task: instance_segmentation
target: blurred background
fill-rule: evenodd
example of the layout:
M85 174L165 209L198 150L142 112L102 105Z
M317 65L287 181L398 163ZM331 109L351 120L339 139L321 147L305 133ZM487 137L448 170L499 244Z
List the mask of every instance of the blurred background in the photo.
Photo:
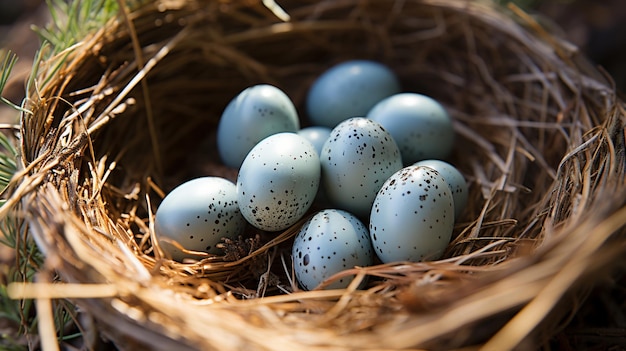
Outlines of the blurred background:
M530 13L542 17L542 21L551 22L555 25L554 31L560 31L561 36L577 46L596 64L601 66L612 76L621 92L626 89L626 0L601 0L597 1L589 0L518 0L511 2ZM509 3L505 0L500 0L499 3Z
M538 18L540 22L550 27L550 31L559 35L579 47L593 63L603 68L614 80L618 91L624 98L626 89L626 0L603 0L599 1L587 0L493 0L503 4L511 3ZM549 348L560 350L626 350L626 274L621 274L590 291L590 296L571 319L564 322L563 330L555 336ZM40 46L39 38L33 30L33 26L44 26L49 20L49 12L45 0L0 0L0 49L8 49L17 54L19 60L13 71L12 78L2 95L16 104L23 98L24 84L32 67L32 59L35 52ZM0 123L15 123L17 119L17 112L2 104L0 108ZM13 253L0 244L0 266L10 264Z

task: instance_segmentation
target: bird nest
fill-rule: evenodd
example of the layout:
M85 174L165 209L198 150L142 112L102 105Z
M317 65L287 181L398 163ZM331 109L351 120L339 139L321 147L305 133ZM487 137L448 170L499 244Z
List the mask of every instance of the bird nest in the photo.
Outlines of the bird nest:
M279 1L280 7L270 1L164 0L149 2L125 12L59 56L41 64L21 118L20 151L22 167L9 201L46 257L45 268L58 273L61 281L31 293L38 298L69 298L95 319L99 330L123 349L262 349L266 350L452 348L483 346L498 350L541 345L566 322L589 289L615 268L617 256L624 255L625 185L624 107L608 78L586 61L577 48L551 34L529 16L513 7L506 9L484 1L400 0ZM224 254L182 264L165 258L154 237L153 216L165 193L185 180L212 174L234 179L237 171L222 165L216 152L215 131L222 110L237 93L254 84L271 83L289 94L305 121L303 102L313 80L332 65L350 59L370 59L386 64L399 76L404 90L426 94L441 102L451 114L457 138L450 161L465 175L469 185L469 203L455 226L452 240L440 261L398 262L351 269L334 276L356 275L348 289L301 291L293 280L290 244L301 223L278 234L249 229L241 239L222 242ZM365 288L356 288L367 277Z

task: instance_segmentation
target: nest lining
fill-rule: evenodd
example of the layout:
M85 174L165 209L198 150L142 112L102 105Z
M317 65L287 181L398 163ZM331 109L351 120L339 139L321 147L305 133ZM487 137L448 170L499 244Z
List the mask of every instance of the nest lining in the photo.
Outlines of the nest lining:
M624 111L608 80L588 65L575 49L548 34L527 17L516 17L489 3L445 0L403 1L314 1L281 1L291 20L285 23L256 1L155 1L130 13L134 31L121 18L113 21L68 54L66 61L54 79L29 95L31 113L22 117L22 156L26 171L14 193L31 233L48 258L46 263L68 282L112 284L117 292L108 298L78 300L121 345L130 341L159 350L175 346L201 349L376 348L446 348L480 344L514 346L528 336L531 343L551 334L568 314L568 306L556 304L563 295L574 300L585 297L579 283L593 281L593 273L606 268L624 246L605 244L624 236L618 214L624 203ZM332 64L354 58L367 58L385 63L398 74L405 90L424 93L444 103L453 117L457 139L451 160L470 182L470 203L456 225L454 238L441 262L383 264L342 273L373 280L366 290L325 291L299 292L290 275L290 259L284 251L298 226L277 235L248 230L247 236L259 239L230 245L227 255L186 265L163 259L151 233L152 214L166 191L195 176L218 175L233 179L237 171L221 166L215 148L214 131L222 109L238 92L253 84L272 83L291 95L305 123L303 100L311 81ZM521 337L507 334L522 325ZM536 324L522 323L520 315L528 317ZM141 48L133 44L133 31Z

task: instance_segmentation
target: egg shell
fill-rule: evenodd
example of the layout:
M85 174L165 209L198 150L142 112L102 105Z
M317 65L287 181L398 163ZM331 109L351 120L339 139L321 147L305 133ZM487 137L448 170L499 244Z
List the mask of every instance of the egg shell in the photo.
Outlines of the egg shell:
M451 189L454 202L454 209L455 219L459 218L466 206L468 201L468 185L463 175L456 167L449 163L441 160L435 160L431 159L429 160L425 160L415 163L416 166L423 166L432 168L441 174Z
M318 153L318 155L321 154L322 147L330 135L332 130L331 128L320 126L312 126L306 127L301 129L297 131L297 134L303 137L311 142Z
M437 101L427 96L414 93L400 93L389 97L379 102L367 113L366 117L380 123L395 139L400 149L404 164L409 165L424 159L443 159L449 156L453 148L455 136L452 121L444 107Z
M223 112L220 118L217 130L217 148L223 163L231 168L239 168L249 151L260 141L266 137L281 132L296 132L300 128L300 124L296 109L289 97L280 89L272 85L262 84L250 87L244 90L231 100Z
M342 121L348 118L365 115L376 103L385 98L401 91L400 83L394 72L386 66L378 62L367 60L351 60L336 65L322 73L312 85L307 95L306 104L306 109L310 121L315 125L333 128Z
M325 195L334 207L345 210L356 215L361 218L366 218L369 214L374 198L386 179L402 167L402 161L398 147L389 133L379 123L360 117L355 117L342 122L332 131L331 135L324 145L320 158L322 170L322 187Z
M295 238L292 250L292 255L294 262L294 269L297 280L304 289L311 290L336 273L359 266L369 266L373 264L374 255L367 228L360 220L353 215L345 211L333 209L327 209L317 213L305 223ZM324 288L331 289L347 288L354 276L346 276L334 281Z
M270 231L278 231L283 230L294 224L302 218L313 202L319 187L320 175L320 166L319 157L312 144L304 138L294 133L279 133L270 136L259 142L250 152L245 159L240 169L237 180L237 186L238 200L242 214L250 224L261 230Z
M174 241L188 250L219 254L223 253L215 246L224 238L236 239L242 233L247 223L241 214L237 201L237 193L235 184L226 179L215 177L201 177L184 182L169 192L162 201L156 212L154 228L156 237L159 241L161 248L175 260L180 261L186 258L198 258L203 257L185 253L174 246L168 241Z
M416 262L426 260L434 260L440 258L450 241L454 223L454 207L452 194L450 188L442 176L432 168L419 166L410 166L400 170L387 180L377 195L372 208L369 225L370 234L375 252L382 262L411 261Z

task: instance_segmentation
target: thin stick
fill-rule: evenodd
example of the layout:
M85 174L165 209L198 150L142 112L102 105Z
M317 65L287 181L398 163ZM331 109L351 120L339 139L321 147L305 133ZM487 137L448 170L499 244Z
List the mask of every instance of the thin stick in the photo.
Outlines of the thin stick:
M163 169L159 144L159 140L155 126L154 117L148 84L146 80L142 78L141 82L142 92L144 96L144 102L146 114L146 118L148 123L148 129L150 136L157 174L159 178L163 176ZM126 5L126 0L118 0L120 11L128 27L137 62L137 68L141 71L144 67L144 60L140 42L139 41L135 27L129 16L128 9Z
M38 326L38 330L41 340L42 351L58 351L60 350L57 338L54 320L52 302L49 297L40 296L36 298L35 305L36 303L37 314L39 319ZM38 273L36 280L42 282L37 284L44 284L49 285L49 280L46 273Z
M70 299L83 298L100 298L113 297L119 294L118 290L113 284L91 284L47 283L43 282L31 283L19 283L15 282L9 284L7 288L8 296L12 299L61 299L66 298Z

